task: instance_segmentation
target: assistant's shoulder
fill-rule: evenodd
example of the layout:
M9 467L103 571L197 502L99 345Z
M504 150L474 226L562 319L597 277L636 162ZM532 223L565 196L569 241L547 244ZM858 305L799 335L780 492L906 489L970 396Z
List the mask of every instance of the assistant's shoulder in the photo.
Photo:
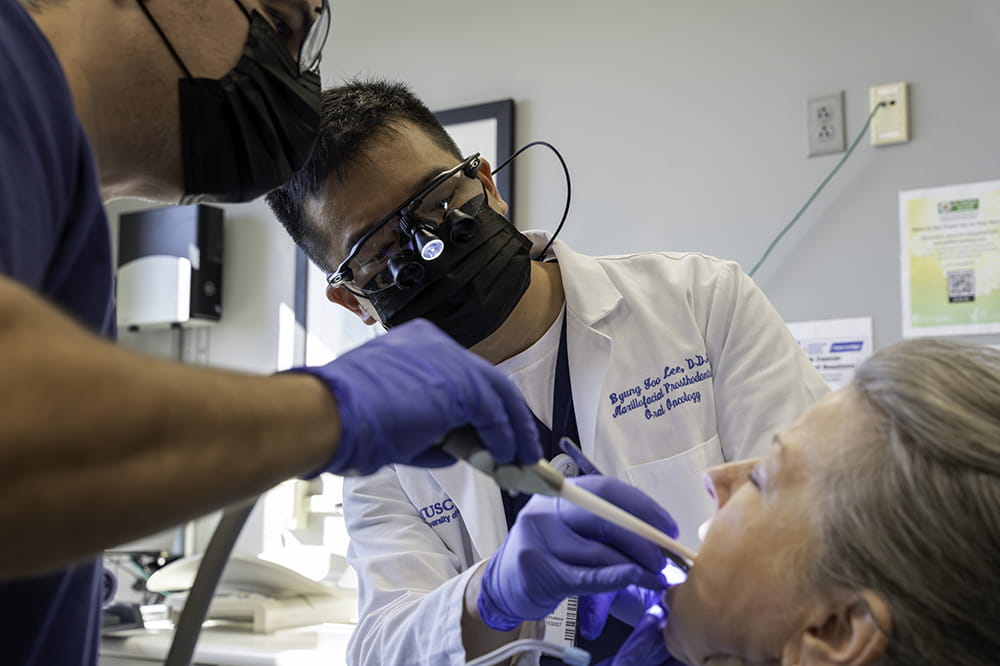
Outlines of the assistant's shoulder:
M18 173L10 165L32 166L24 163L32 157L62 165L74 164L79 149L80 129L68 84L53 49L27 12L16 1L0 0L0 122L0 136L3 140L3 178L8 178ZM67 166L54 172L67 171ZM66 160L68 152L73 159Z
M75 117L71 96L61 65L50 43L23 6L15 0L0 0L0 93L0 107L3 111L3 128L16 121L28 130L48 126Z
M0 223L7 227L16 220L38 237L58 238L68 209L72 205L84 176L93 171L92 159L75 110L67 82L55 53L45 37L23 7L14 0L0 0ZM4 246L15 244L17 239L7 238Z

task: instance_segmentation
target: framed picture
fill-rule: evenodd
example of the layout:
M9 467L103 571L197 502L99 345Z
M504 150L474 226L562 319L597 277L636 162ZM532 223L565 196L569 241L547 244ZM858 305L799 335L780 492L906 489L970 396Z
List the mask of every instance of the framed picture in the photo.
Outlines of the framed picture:
M345 310L328 302L325 295L326 287L325 275L309 261L301 250L297 250L294 311L298 331L294 363L311 365L324 364L347 350L372 338L382 330L380 326L365 326L357 317ZM514 140L514 102L511 98L498 101L438 111L435 115L455 141L463 156L478 152L495 168L512 155ZM513 223L514 198L513 177L514 166L512 162L494 176L500 194L510 207L507 216Z
M514 102L511 98L487 103L438 111L435 115L458 145L463 156L478 152L489 162L494 169L510 157L513 151L514 133ZM514 164L510 163L494 176L501 196L509 206L507 217L513 223L514 198L513 185Z

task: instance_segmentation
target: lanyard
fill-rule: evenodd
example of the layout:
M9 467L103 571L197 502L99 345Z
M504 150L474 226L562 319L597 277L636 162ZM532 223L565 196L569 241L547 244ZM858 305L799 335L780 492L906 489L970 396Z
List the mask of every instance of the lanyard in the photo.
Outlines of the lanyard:
M573 400L568 359L567 330L568 309L563 317L553 390L552 429L548 428L536 417L536 424L544 456L550 460L560 453L559 442L562 436L570 437L574 442L579 442L578 428ZM631 633L632 627L613 617L609 617L605 630L599 638L589 641L576 633L575 644L589 651L596 660L613 656ZM514 496L501 491L508 529L512 526L517 514L531 496L525 493ZM542 657L540 661L541 665L558 664L562 660ZM572 623L576 624L575 616Z
M556 371L553 391L552 428L548 427L535 416L536 425L544 457L550 460L560 453L559 440L565 435L575 441L579 441L577 424L570 380L567 345L566 341L568 312L564 312L559 347L557 355ZM513 496L505 492L501 492L508 529L512 526L517 514L531 496L524 493Z
M540 432L543 448L547 456L550 460L560 452L559 442L562 437L568 437L575 442L579 442L579 436L572 391L568 359L567 328L568 312L564 312L556 369L553 394L552 429L545 428L548 433L548 445L545 441L545 435Z

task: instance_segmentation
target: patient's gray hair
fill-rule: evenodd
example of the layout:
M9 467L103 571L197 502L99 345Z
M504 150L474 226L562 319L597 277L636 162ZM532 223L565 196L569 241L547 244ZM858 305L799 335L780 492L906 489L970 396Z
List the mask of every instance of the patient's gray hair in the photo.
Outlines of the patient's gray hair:
M821 519L817 521L817 559L810 571L815 590L870 588L888 601L893 619L890 644L880 664L886 666L919 665L983 666L1000 662L1000 351L939 340L912 340L879 351L858 369L852 385L869 413L844 429L849 434L830 472L821 482Z

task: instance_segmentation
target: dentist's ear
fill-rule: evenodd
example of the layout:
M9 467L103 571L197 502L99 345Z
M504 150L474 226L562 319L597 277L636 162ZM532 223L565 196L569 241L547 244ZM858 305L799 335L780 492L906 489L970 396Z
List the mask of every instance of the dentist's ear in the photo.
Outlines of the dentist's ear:
M329 301L339 305L347 309L356 315L367 325L372 325L379 322L376 318L361 305L357 297L346 289L328 285L326 289L326 296Z
M892 617L888 605L881 596L870 590L838 593L836 599L824 609L818 612L813 622L784 647L782 663L791 666L861 666L875 663L888 647L892 631Z
M484 183L489 200L490 199L497 204L493 208L502 215L506 215L509 208L508 204L501 197L492 175L492 167L488 160L484 158L480 158L481 163L477 175L480 181Z

